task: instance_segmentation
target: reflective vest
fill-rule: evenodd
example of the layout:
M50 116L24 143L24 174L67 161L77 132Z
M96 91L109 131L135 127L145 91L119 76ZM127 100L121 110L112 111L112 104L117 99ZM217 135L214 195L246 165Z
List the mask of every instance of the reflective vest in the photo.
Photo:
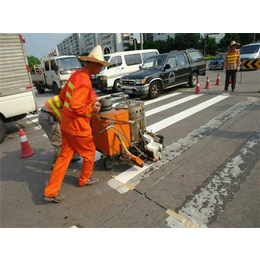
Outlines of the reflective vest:
M239 50L235 50L235 52L233 53L229 51L227 53L227 64L236 64L238 60L239 56Z
M56 96L55 96L47 100L44 105L45 105L46 109L50 112L55 115L56 119L57 118L60 122L62 117L61 113L62 107L63 105L58 95Z
M78 114L73 111L70 106L70 102L72 98L73 94L73 92L77 86L81 84L74 85L73 82L78 80L76 78L79 72L78 71L74 73L73 74L67 82L65 86L63 86L67 88L66 89L64 104L63 110L64 114L71 118L75 118L78 117ZM91 87L90 95L86 101L87 106L92 107L93 107L97 100L97 96L96 94ZM90 121L91 118L93 113L92 112L85 115L85 121Z

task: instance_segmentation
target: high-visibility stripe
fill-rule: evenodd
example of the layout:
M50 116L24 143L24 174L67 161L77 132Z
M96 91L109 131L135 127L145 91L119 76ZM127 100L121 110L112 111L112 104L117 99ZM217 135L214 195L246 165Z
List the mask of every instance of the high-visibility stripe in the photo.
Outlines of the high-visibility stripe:
M64 103L64 106L71 111L69 104L66 100Z
M61 106L60 101L58 96L54 96L54 99L57 106L59 109Z
M70 82L68 82L68 86L72 91L74 87L74 85Z
M66 95L69 99L70 101L71 99L71 94L67 91L66 90Z
M50 98L48 101L48 102L51 107L58 117L61 119L61 115L59 111L52 102Z
M92 117L92 114L88 114L85 116L89 117Z

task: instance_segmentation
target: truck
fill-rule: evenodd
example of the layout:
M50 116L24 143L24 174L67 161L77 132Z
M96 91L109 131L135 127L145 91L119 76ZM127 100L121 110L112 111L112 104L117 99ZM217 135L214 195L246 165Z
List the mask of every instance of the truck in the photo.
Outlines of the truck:
M6 136L7 132L6 123L16 121L22 119L29 113L37 114L38 110L34 90L27 58L24 47L24 41L22 35L18 33L0 33L0 143L2 143Z
M202 54L198 50L192 49L186 49L188 50L176 51L172 51L168 53L161 54L147 58L141 67L140 65L139 70L128 75L120 78L119 85L120 83L122 91L131 97L140 96L147 96L151 99L156 98L166 89L185 84L189 84L190 87L195 87L198 81L198 75L206 75L206 62Z
M32 79L33 83L37 90L38 94L45 93L45 89L53 90L55 94L59 94L60 91L66 83L69 78L73 72L82 68L81 64L75 55L69 55L67 56L58 56L46 57L41 60L41 64L34 66L34 70L32 74Z

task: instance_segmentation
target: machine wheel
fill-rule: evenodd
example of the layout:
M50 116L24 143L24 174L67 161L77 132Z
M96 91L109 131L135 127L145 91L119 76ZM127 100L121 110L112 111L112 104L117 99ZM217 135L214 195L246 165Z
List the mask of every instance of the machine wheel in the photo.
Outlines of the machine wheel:
M110 170L114 167L115 163L115 159L110 157L108 157L104 159L104 167L106 170Z
M37 83L36 87L38 94L42 94L45 93L45 89L44 88L40 88L42 87L38 84Z
M158 81L154 81L150 84L149 91L149 95L148 95L150 99L153 99L158 97L161 93L161 86L159 82Z
M113 92L120 92L121 90L121 85L119 83L119 79L117 79L114 83L113 88Z
M0 120L0 145L2 143L6 136L7 131L6 126L3 120L1 118Z
M198 74L195 72L193 72L190 78L189 85L191 87L195 87L197 85L198 79Z
M60 89L59 89L57 84L54 82L53 83L53 87L52 88L54 92L54 93L58 95L60 93Z

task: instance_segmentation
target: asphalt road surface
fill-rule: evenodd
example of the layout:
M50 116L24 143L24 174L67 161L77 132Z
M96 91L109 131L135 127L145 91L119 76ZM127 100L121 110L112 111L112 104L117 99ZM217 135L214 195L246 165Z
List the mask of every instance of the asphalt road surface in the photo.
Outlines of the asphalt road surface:
M206 76L200 77L201 87L201 95L195 95L195 89L184 86L168 90L155 100L142 99L145 103L147 128L161 133L165 138L165 147L163 153L163 159L155 163L146 164L143 168L124 163L116 166L109 172L104 169L100 153L96 153L94 172L92 176L101 179L97 185L82 187L77 187L77 179L80 173L81 162L72 164L67 171L60 193L66 196L65 200L60 204L44 202L43 192L51 172L52 146L38 123L38 117L32 114L15 123L8 123L8 136L1 145L1 227L63 227L108 228L112 227L143 228L187 228L191 227L212 228L260 228L259 180L260 166L259 160L260 124L259 108L260 70L243 72L241 81L238 73L236 92L223 93L225 75L223 71L209 71L211 89L205 90ZM19 127L24 129L31 147L35 152L33 156L22 160L19 136ZM54 94L50 91L36 97L39 108ZM221 77L221 86L215 86L218 72ZM121 100L112 96L112 102L116 103Z

